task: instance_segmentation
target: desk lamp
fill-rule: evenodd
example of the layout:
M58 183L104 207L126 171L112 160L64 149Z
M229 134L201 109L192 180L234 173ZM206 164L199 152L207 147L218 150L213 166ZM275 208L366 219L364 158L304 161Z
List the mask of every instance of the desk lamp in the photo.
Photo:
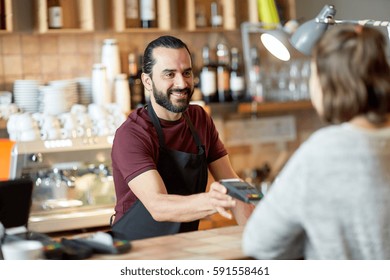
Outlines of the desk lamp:
M389 35L390 36L390 21L364 20L338 20L334 19L336 12L334 5L325 5L318 15L313 19L306 22L297 29L289 39L287 34L275 33L279 30L272 30L261 35L261 40L265 48L276 57L282 60L286 60L285 57L289 57L289 51L288 44L292 45L298 51L305 55L310 55L313 47L326 31L329 25L340 24L356 24L366 26L387 27Z

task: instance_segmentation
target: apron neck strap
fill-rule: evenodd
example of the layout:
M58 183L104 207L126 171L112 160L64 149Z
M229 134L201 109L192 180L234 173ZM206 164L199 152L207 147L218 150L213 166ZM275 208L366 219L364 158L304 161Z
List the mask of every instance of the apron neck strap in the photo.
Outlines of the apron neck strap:
M150 101L149 101L147 105L144 106L148 108L148 113L153 123L159 138L159 143L161 147L165 147L165 139L163 134L161 125L159 120ZM199 151L203 151L203 146L201 142L197 132L187 114L187 113L183 112L182 115L184 118L191 131L192 135L197 146Z
M159 141L159 143L161 147L165 147L165 139L163 134L162 129L160 122L158 118L150 101L149 101L147 105L144 107L147 107L148 114L152 121L158 135Z
M197 132L187 114L188 113L184 113L182 114L186 121L189 126L190 129L196 144L198 147L199 148L203 146L201 142Z

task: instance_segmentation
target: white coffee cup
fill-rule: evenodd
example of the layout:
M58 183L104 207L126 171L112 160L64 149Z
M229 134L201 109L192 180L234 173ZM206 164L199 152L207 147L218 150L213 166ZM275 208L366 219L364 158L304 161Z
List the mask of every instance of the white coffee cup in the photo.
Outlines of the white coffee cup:
M53 127L53 128L46 129L42 129L40 132L41 139L44 140L52 140L59 139L61 134L60 128Z
M0 91L0 104L9 105L12 103L12 93L7 91Z
M32 117L35 121L37 123L38 127L42 127L45 119L44 120L45 115L43 113L39 112L35 112L31 115Z
M93 103L88 105L88 112L92 119L94 120L98 120L105 119L107 115L107 112L103 105L99 105Z
M78 125L77 115L72 113L67 112L60 115L60 118L63 128L70 129L75 129Z
M29 130L30 130L36 127L36 125L35 121L32 117L30 113L23 113L19 115L18 120L17 126L20 131Z
M43 114L43 120L42 124L41 129L45 130L49 130L55 128L60 128L60 122L58 118L56 116L48 114Z
M91 128L92 126L92 121L90 115L86 113L79 113L81 114L77 114L77 118L78 124L86 128Z
M85 134L85 129L82 127L80 126L76 128L76 133L77 137L83 137Z
M5 260L34 260L43 259L43 246L41 242L32 240L18 240L20 241L15 241L3 244L2 247L2 252Z
M20 131L20 141L33 141L37 139L38 138L38 134L37 129L31 128L32 129L28 129Z
M11 116L10 115L14 114L18 112L18 108L16 104L0 104L0 114L3 119L7 119Z
M87 107L85 105L79 104L73 104L70 111L71 113L76 114L86 113L87 111Z
M69 129L64 128L60 129L60 138L63 139L69 139L78 137L77 132L77 130L75 129Z
M10 134L17 134L19 131L19 125L18 125L20 117L23 114L21 113L16 113L11 115L10 115L8 120L7 123L7 132Z

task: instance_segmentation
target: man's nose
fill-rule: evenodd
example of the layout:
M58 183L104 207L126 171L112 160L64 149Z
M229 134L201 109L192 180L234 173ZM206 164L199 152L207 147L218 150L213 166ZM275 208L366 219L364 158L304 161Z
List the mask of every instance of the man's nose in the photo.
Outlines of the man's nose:
M187 83L186 78L181 74L177 74L175 78L174 85L174 86L178 88L182 88L186 87Z

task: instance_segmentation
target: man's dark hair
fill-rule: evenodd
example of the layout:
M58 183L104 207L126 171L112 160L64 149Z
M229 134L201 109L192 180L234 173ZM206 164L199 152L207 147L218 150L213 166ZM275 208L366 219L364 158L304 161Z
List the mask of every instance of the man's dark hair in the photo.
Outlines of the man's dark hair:
M166 35L167 36L162 36L156 39L149 43L144 52L143 60L142 71L147 74L152 74L152 69L156 62L152 54L154 49L160 47L176 49L185 48L188 52L191 58L191 54L187 46L184 42L179 39L175 37Z

